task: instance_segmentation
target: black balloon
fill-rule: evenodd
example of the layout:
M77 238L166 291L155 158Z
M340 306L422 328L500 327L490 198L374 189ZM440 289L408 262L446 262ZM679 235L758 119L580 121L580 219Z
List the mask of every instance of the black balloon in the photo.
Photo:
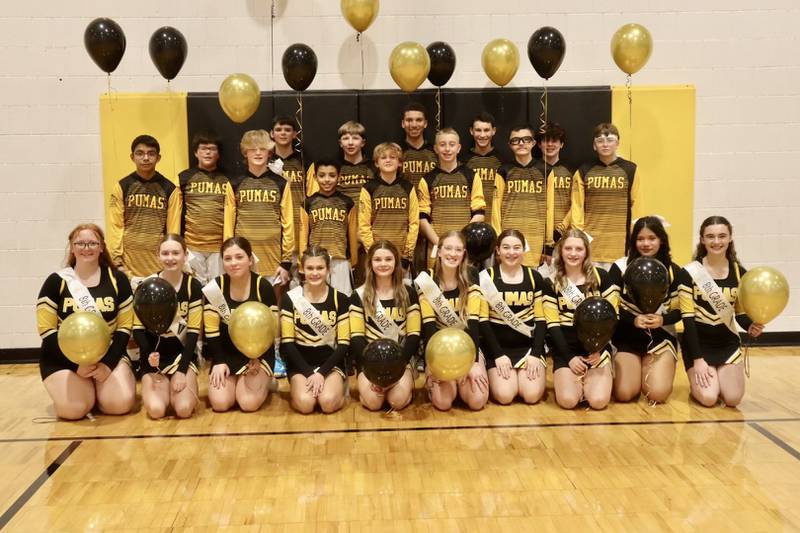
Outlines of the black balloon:
M155 31L151 37L149 43L149 53L152 60L158 70L163 77L168 80L174 79L181 69L187 56L188 48L186 40L182 33L173 27L165 26Z
M169 282L159 277L151 277L143 280L137 288L134 297L133 305L135 313L146 329L157 335L161 335L167 331L175 316L178 306L177 293Z
M490 224L483 222L473 222L464 227L462 230L466 238L468 258L471 262L481 262L490 257L494 250L497 237L495 230Z
M667 269L661 262L656 259L648 257L639 257L628 265L624 275L625 288L641 312L647 314L655 313L668 295L670 281Z
M586 350L590 353L598 352L610 342L617 323L617 316L613 305L606 299L597 296L587 298L578 305L574 313L574 323L578 337Z
M309 87L313 80L316 74L318 63L316 53L308 46L301 43L296 43L287 48L282 57L282 69L284 77L288 85L295 90L299 91L303 91Z
M454 71L456 63L456 57L453 48L445 42L438 41L430 44L426 49L430 58L430 68L428 76L428 80L434 85L438 87L444 86L450 79Z
M565 54L566 44L563 35L556 29L552 27L546 26L535 31L532 35L528 42L528 57L533 67L539 75L541 77L546 80L553 76L561 65Z
M362 358L362 369L368 380L378 386L384 388L392 386L402 378L408 362L404 357L401 348L397 342L389 339L376 339L368 344L364 350Z
M84 45L90 57L103 71L109 74L117 68L124 54L126 47L126 39L122 29L115 21L107 18L97 18L88 25L84 33Z

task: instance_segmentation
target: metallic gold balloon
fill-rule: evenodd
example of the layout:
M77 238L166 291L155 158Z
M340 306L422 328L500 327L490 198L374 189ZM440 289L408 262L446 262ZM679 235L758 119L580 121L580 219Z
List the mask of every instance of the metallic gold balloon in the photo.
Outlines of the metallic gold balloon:
M639 71L647 62L652 52L653 44L651 33L644 26L634 23L630 23L619 28L613 36L611 40L611 53L615 62L620 69L627 74L631 75Z
M80 311L70 315L65 318L58 329L57 338L59 348L70 361L79 365L93 365L98 363L108 351L111 341L111 334L108 326L102 316L93 312Z
M363 32L370 26L377 16L379 11L379 0L341 0L340 6L342 14L351 26L358 32Z
M475 360L476 352L476 347L468 333L458 328L444 328L433 335L426 346L425 354L427 366L435 378L445 381L458 380L466 376Z
M258 108L260 103L260 91L258 86L254 79L248 75L243 73L236 73L228 76L221 85L219 91L219 99L221 107L229 118L236 123L242 123L252 116Z
M392 77L399 87L406 92L412 92L417 89L422 82L427 78L430 70L430 58L425 47L418 43L409 41L398 44L391 53L389 61L389 69Z
M741 277L738 296L746 314L757 324L766 324L778 316L788 303L789 295L789 286L786 278L781 272L771 267L757 267L748 271Z
M259 302L250 301L240 305L232 312L228 326L228 332L233 343L240 352L251 359L259 358L274 342L276 335L276 320L271 310L265 305Z
M514 43L507 39L499 38L488 43L483 50L481 60L483 68L489 78L496 84L502 87L506 85L512 80L518 69L519 65L519 52L517 47Z

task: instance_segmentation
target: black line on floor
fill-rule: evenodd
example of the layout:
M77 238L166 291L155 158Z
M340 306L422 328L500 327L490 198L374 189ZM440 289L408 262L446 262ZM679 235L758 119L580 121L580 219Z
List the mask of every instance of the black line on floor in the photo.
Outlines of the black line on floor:
M724 424L743 424L779 422L800 422L800 417L790 417L787 418L737 419L709 420L669 420L611 421L576 423L539 423L517 424L494 424L439 426L396 427L376 428L350 428L290 431L286 430L243 432L164 434L111 435L46 437L25 437L0 439L0 444L32 442L52 442L72 440L92 441L101 440L125 440L191 438L211 438L277 436L290 436L344 434L412 432L464 430L509 429L535 429L624 426Z
M787 443L779 437L756 422L748 422L748 425L753 428L788 453L798 460L800 460L800 451L799 451Z
M47 481L81 444L82 440L73 440L67 447L31 484L13 503L0 517L0 529L3 529L8 523L33 496L42 485Z

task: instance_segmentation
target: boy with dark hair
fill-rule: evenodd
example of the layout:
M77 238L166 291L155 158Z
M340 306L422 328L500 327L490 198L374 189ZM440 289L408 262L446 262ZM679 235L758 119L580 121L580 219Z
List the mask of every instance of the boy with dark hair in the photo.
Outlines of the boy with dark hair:
M159 142L151 135L139 135L132 141L130 157L137 170L118 181L111 193L109 210L108 247L114 265L129 276L146 276L161 270L156 252L163 236L168 233L178 233L180 229L182 202L180 189L155 169L161 158Z
M493 200L495 184L495 173L500 167L502 163L493 144L493 139L496 133L496 122L494 116L484 111L477 114L472 120L469 130L474 142L468 154L465 165L479 176L482 182L484 198L486 205L485 219L491 221Z
M550 264L553 248L555 244L567 230L570 224L571 192L572 178L574 171L567 167L560 159L560 152L566 144L566 131L557 123L548 122L535 135L537 145L541 151L545 170L547 174L547 220L544 259L545 263Z
M421 103L413 102L405 106L402 116L401 125L405 133L405 137L401 145L403 149L403 166L402 170L403 176L416 187L423 176L432 170L439 160L431 145L425 141L424 134L428 125L425 108Z
M300 215L300 210L305 201L308 187L306 170L302 153L295 148L294 144L298 134L299 128L294 118L287 116L278 116L273 119L270 132L270 138L274 141L275 145L273 157L274 161L270 165L270 169L281 176L289 183L292 199L293 211L292 215L295 229L295 248L293 252L297 256L297 245L299 241Z
M192 152L197 160L197 165L184 171L179 174L179 184L183 199L181 231L190 254L189 264L198 280L204 284L222 274L222 262L219 250L223 241L232 236L236 215L236 205L232 187L228 178L218 167L221 153L221 143L219 138L214 132L200 131L194 134L191 145Z
M618 129L611 123L603 123L595 127L593 134L593 148L597 155L596 159L581 166L574 175L572 192L571 213L572 225L581 229L592 237L592 257L599 266L607 266L618 258L626 254L633 206L638 198L639 179L636 175L637 164L617 156L620 138Z

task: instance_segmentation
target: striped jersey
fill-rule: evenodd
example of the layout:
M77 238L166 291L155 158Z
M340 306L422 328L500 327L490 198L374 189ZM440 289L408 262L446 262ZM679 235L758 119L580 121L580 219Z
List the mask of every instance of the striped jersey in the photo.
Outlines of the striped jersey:
M301 211L301 224L299 250L301 254L311 245L324 246L333 259L355 259L357 250L357 212L352 200L337 190L332 195L328 196L318 192L309 197Z
M282 177L290 184L290 188L292 199L292 219L294 223L295 233L294 245L296 253L299 240L299 225L300 210L305 202L306 198L306 171L304 165L302 154L298 151L293 151L289 156L284 158L276 155L283 163Z
M399 249L402 259L412 260L417 239L419 222L419 208L417 196L414 186L404 178L397 178L390 184L379 175L361 189L359 205L359 236L364 248L368 250L376 240L387 239Z
M475 152L473 147L470 151L464 164L479 176L482 182L484 198L486 204L485 219L491 222L495 185L495 175L497 170L501 167L502 163L497 154L494 148L485 155L481 155Z
M426 142L418 148L414 148L405 141L400 144L403 150L402 176L417 187L422 177L434 169L438 164L438 157L433 150L431 145Z
M236 205L229 179L220 171L208 171L198 168L191 168L179 173L179 184L183 200L183 211L181 225L181 231L188 249L203 252L219 252L222 242L233 235Z

